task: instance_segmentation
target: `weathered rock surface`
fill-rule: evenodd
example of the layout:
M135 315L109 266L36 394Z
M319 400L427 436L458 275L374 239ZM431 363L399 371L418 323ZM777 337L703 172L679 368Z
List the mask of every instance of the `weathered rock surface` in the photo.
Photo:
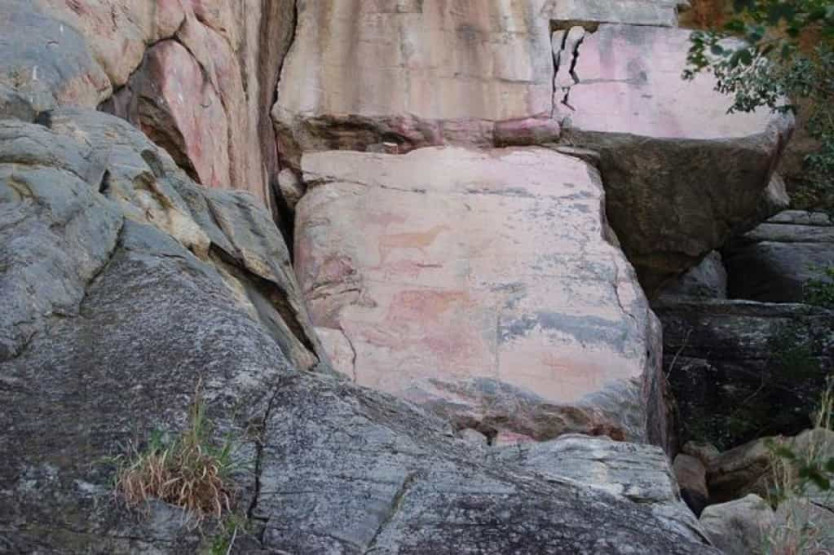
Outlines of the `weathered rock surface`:
M720 252L712 251L696 266L691 269L662 289L661 296L670 298L689 297L713 299L727 299L727 274Z
M802 302L804 297L804 285L811 279L821 279L823 270L829 266L834 266L834 227L825 214L814 214L788 210L784 215L778 215L731 242L724 250L729 276L729 293L731 297L768 302Z
M705 442L691 441L687 441L681 448L681 453L691 456L699 460L703 465L708 466L714 458L720 454L720 452L714 445Z
M265 519L264 545L267 549L294 552L314 550L352 552L378 550L382 552L457 553L473 549L486 553L527 552L613 553L637 550L649 553L714 552L693 540L693 533L656 514L649 504L638 503L559 476L546 475L518 460L482 460L482 456L470 457L471 445L443 438L444 425L386 396L344 384L335 388L324 379L301 376L284 382L277 392L269 419L264 471L260 476L261 493L253 515Z
M534 145L560 141L563 121L571 127L567 142L600 149L612 223L650 294L666 279L681 272L754 218L753 210L786 133L788 122L758 115L725 115L726 99L714 93L709 77L692 84L678 80L685 56L686 32L665 27L674 23L675 3L650 0L622 0L610 3L563 0L494 0L461 4L447 0L365 2L324 0L297 4L291 0L267 2L76 0L9 1L5 50L0 62L0 113L31 119L38 111L64 105L93 107L104 101L103 108L132 122L172 155L192 178L207 186L253 191L288 226L297 191L279 186L280 157L297 171L302 151L344 148L402 153L419 146L458 143L486 146ZM575 24L586 24L588 33L560 46L551 41L551 26L564 34ZM711 184L709 211L701 210L702 182ZM727 171L721 160L749 159L747 166ZM615 61L600 65L595 58Z
M21 304L0 310L0 404L0 547L4 552L183 553L205 548L213 539L188 526L177 509L154 502L141 514L128 513L111 493L114 469L109 457L123 453L131 442L143 443L154 429L175 432L184 426L195 386L199 383L217 434L236 438L238 506L251 517L254 533L238 532L235 551L247 553L332 551L345 552L511 552L712 553L710 549L641 503L573 481L548 479L511 461L486 460L466 443L455 439L448 424L389 396L365 390L337 377L299 371L316 359L281 237L269 218L246 194L203 189L194 185L168 156L126 123L101 113L61 110L35 124L5 121L0 126L0 299Z
M273 114L282 157L298 170L303 152L335 149L403 153L422 146L461 143L480 146L561 143L599 150L612 224L651 297L668 280L694 265L733 235L759 222L771 208L762 198L785 204L784 184L771 175L792 128L792 118L763 111L752 114L726 114L730 99L714 90L714 78L704 75L691 83L681 80L689 44L689 31L674 29L675 3L637 0L604 3L563 0L497 0L459 5L447 0L378 3L325 1L300 4L295 41L284 66Z
M760 438L736 447L722 453L711 461L708 467L708 483L713 503L725 503L752 493L763 496L767 496L769 488L772 483L774 458L770 446L779 444L784 438L780 437Z
M269 114L283 57L288 48L294 24L294 1L256 2L113 0L12 0L5 2L0 63L0 105L29 105L34 113L60 106L94 107L105 101L104 109L128 119L169 152L192 177L207 186L249 190L270 206L273 202L272 183L277 181L278 167L275 139ZM2 113L19 117L30 114L4 107Z
M682 441L694 440L709 441L725 449L764 435L795 434L811 425L809 416L818 400L826 376L834 370L834 312L821 308L797 304L779 304L734 300L664 299L652 305L663 324L664 340L664 369L677 402Z
M273 114L281 141L282 153L297 163L301 150L322 150L338 148L365 150L368 146L391 140L404 151L419 146L456 142L492 145L495 123L505 120L529 120L520 129L532 127L553 128L550 121L553 68L548 21L540 15L544 0L488 0L477 2L459 2L452 0L418 0L370 2L359 0L325 0L299 3L295 41L283 69ZM558 124L550 136L558 138Z
M112 86L105 72L95 61L86 44L84 36L72 27L50 17L39 9L36 3L30 0L4 0L0 25L0 104L2 117L28 115L63 104L94 106L112 94ZM10 104L19 107L13 112L7 108Z
M561 27L569 25L579 25L591 27L601 23L609 23L633 25L643 25L677 27L677 6L675 0L547 0L544 9L544 13Z
M276 148L268 113L284 53L288 48L294 23L292 0L267 3L187 2L183 4L181 22L171 38L158 43L144 53L142 63L106 108L110 111L128 119L171 153L180 165L189 170L189 175L203 185L214 187L229 187L254 192L266 203L273 202L270 186L276 185L278 170Z
M657 365L659 329L624 255L607 241L602 189L596 170L580 160L543 149L512 149L481 152L450 147L421 149L403 156L342 152L306 154L302 162L308 191L296 208L296 271L312 316L340 370L360 384L400 395L449 417L461 428L472 427L490 434L509 432L543 440L568 432L582 432L665 444L665 408Z
M505 447L491 451L490 456L496 459L513 462L524 468L553 479L565 478L630 499L635 502L651 507L652 513L667 525L696 541L702 541L705 536L692 512L683 503L665 452L660 447L612 441L608 438L594 438L582 435L569 434L547 442Z
M775 515L776 522L768 537L769 544L775 547L774 551L782 547L789 549L800 544L805 552L822 554L834 552L834 512L831 507L829 496L829 505L825 506L814 500L801 498L791 498L784 501L777 507Z
M560 64L556 77L570 69L576 83L565 91L557 90L554 107L562 122L566 142L599 150L611 222L650 297L663 282L698 262L704 254L721 246L732 234L756 222L764 189L792 128L791 118L762 111L749 114L726 114L730 99L713 90L714 80L703 75L688 83L680 79L689 45L689 31L649 26L603 25L585 36L570 67Z
M806 498L790 498L781 502L775 512L762 498L754 494L750 494L741 499L708 507L701 518L701 523L714 544L726 554L739 555L791 552L820 554L829 553L834 546L834 513Z
M80 33L92 56L105 73L114 87L120 87L126 83L130 75L140 64L147 45L173 36L185 21L186 14L196 2L175 0L159 0L151 3L146 0L129 1L123 0L76 0L69 2L62 0L35 0L30 3L47 16L54 18Z
M695 515L699 516L709 501L709 494L706 481L706 468L701 460L693 456L682 453L676 456L673 463L673 470L679 487L681 492L681 496Z
M140 128L157 144L164 147L187 172L192 179L208 187L218 187L231 182L229 151L230 130L223 105L217 92L210 83L203 69L184 46L175 40L166 40L149 49L142 69L118 95L114 102L125 105L125 109L108 110L129 120Z
M317 341L299 297L286 246L272 223L257 206L254 197L198 189L178 169L170 157L128 124L96 112L61 109L40 120L41 126L12 120L0 121L1 155L5 180L3 242L4 275L3 285L2 358L17 356L52 316L76 316L90 281L100 274L113 254L125 218L162 229L204 262L215 265L232 292L246 309L274 333L293 364L306 369L316 362Z
M569 0L492 0L460 3L444 0L369 3L356 0L345 2L329 0L300 4L295 42L285 64L273 113L284 156L296 165L302 151L341 148L364 150L389 142L401 152L422 146L455 143L490 145L542 143L559 139L559 118L553 118L553 82L555 65L551 53L551 22L566 30L571 24L613 22L641 25L675 25L675 4L650 0L623 0L616 2L576 2ZM566 56L565 67L572 65Z
M713 505L705 509L700 519L701 524L710 538L721 551L728 555L752 555L764 553L767 545L767 538L776 522L774 512L770 507L761 497L751 494L741 499L717 505Z

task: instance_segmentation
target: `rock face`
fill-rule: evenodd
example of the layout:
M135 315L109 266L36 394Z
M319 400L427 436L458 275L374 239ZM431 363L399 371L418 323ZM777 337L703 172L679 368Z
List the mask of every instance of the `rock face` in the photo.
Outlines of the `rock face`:
M647 505L573 481L548 479L522 462L485 459L453 436L448 424L389 396L365 390L328 373L303 310L279 231L249 195L196 187L170 157L124 121L92 111L59 110L35 123L0 121L0 340L0 546L7 552L190 553L209 548L213 538L192 529L176 508L152 502L141 517L128 513L112 495L114 467L109 457L123 453L131 442L141 446L154 430L175 432L184 426L195 385L201 382L208 413L219 437L234 436L239 507L250 517L254 532L238 531L235 552L459 552L477 546L480 552L663 553L714 553Z
M714 81L703 76L688 84L680 79L689 45L689 31L649 26L602 25L583 39L570 66L560 64L556 76L569 69L575 83L558 92L553 107L561 117L565 136L572 144L599 150L611 222L650 297L666 279L697 263L704 254L722 245L732 234L751 224L761 200L761 195L792 128L792 119L763 111L750 114L726 114L730 99L713 90Z
M775 513L776 523L768 538L771 545L779 547L784 546L788 548L800 544L807 552L816 553L828 553L834 551L834 512L832 512L830 502L828 507L811 500L799 498L792 498L781 503Z
M554 480L567 479L619 495L648 506L661 521L697 542L705 540L705 535L691 512L682 501L668 458L662 449L652 446L616 442L606 438L595 438L579 435L566 435L552 441L505 447L492 452L491 456L500 460L514 462L518 465Z
M675 0L619 0L615 1L601 0L548 0L545 4L544 11L550 19L559 23L561 28L576 25L593 27L597 24L604 23L677 27L677 8Z
M107 106L107 110L127 119L142 130L158 144L165 147L196 181L210 187L231 187L256 193L265 202L272 202L270 186L276 185L278 171L274 137L270 129L268 113L282 58L288 48L293 26L293 1L284 0L276 2L233 3L223 2L183 2L180 25L169 39L158 42L145 52L142 62Z
M186 170L192 179L209 187L217 187L231 182L230 160L228 155L230 134L229 123L219 96L206 77L203 69L184 46L175 40L165 40L148 50L142 70L132 77L127 87L113 99L114 107L108 110L128 119L174 156L178 164Z
M665 412L658 371L659 328L623 254L607 240L602 190L597 172L583 161L544 149L513 149L480 152L458 148L431 148L401 156L338 152L305 155L302 163L308 191L297 207L296 238L296 270L314 321L339 368L357 383L406 397L451 418L461 428L472 427L493 435L506 432L543 440L574 431L665 443Z
M616 22L639 25L675 25L675 4L646 0L607 2L577 2L569 0L488 0L484 2L453 2L449 0L409 0L397 2L326 1L300 4L295 44L284 68L273 113L285 155L296 160L301 151L346 148L361 150L389 140L402 150L445 143L500 144L507 124L523 134L538 134L541 142L558 139L558 118L553 118L553 90L554 64L551 54L550 24Z
M179 170L168 155L127 124L91 111L56 110L36 125L10 120L2 122L0 161L4 164L5 192L4 260L9 260L2 286L10 288L3 296L2 356L18 356L35 335L42 333L48 315L76 316L90 281L101 273L116 248L125 219L152 225L165 232L203 261L217 266L213 278L222 278L228 289L253 316L273 332L291 362L304 370L316 362L317 340L300 299L285 244L272 223L257 206L253 197L197 189Z
M663 325L664 345L664 370L677 401L682 441L694 440L709 441L724 449L764 435L795 434L810 426L809 414L813 411L826 377L834 368L834 312L806 305L765 303L735 300L664 299L652 305Z
M36 112L64 104L94 106L108 97L112 92L112 86L105 72L94 60L85 43L85 37L75 29L41 12L32 0L6 0L3 4L0 23L0 113L3 117L32 115Z
M478 551L486 553L526 552L627 553L636 548L645 553L715 553L669 520L655 515L650 504L639 504L566 478L544 475L521 460L488 460L471 456L471 446L442 436L449 431L439 422L384 395L345 384L335 388L325 380L301 376L286 381L277 391L269 427L274 434L264 450L266 465L260 479L262 493L253 514L266 520L263 545L267 550L293 552L326 551L361 552L374 549L382 552L459 553L477 546Z
M829 266L834 266L834 226L824 213L815 214L799 211L786 211L776 216L735 240L724 250L729 274L729 292L732 297L767 302L803 302L804 286L809 279L820 279L822 270Z
M193 179L207 186L241 189L256 193L287 229L297 191L280 186L278 175L284 165L299 171L302 152L344 148L401 153L421 146L454 143L483 146L531 145L558 142L599 150L612 224L650 297L665 280L682 272L762 214L758 205L791 123L769 115L726 115L727 99L711 91L710 77L686 84L678 78L685 61L688 32L674 28L674 2L641 0L579 2L570 0L493 0L461 3L448 0L269 2L74 0L9 0L5 6L4 52L0 60L0 111L30 120L40 111L64 105L102 108L128 120L165 148ZM726 168L726 160L744 160L744 165ZM710 184L705 208L703 183Z
M754 494L766 496L772 484L773 472L773 456L769 447L770 442L779 443L783 440L782 436L773 438L760 438L721 453L711 461L708 467L708 483L711 493L711 499L713 503L726 503L749 494Z
M492 145L495 121L533 119L527 125L555 129L558 138L558 126L548 122L551 112L551 84L553 67L547 21L539 18L543 0L494 0L458 2L454 0L417 0L373 2L358 0L329 0L299 3L296 39L284 68L273 113L284 155L297 161L301 150L339 148L363 150L371 145L391 141L402 150L449 141Z
M834 546L834 518L830 511L806 499L792 498L782 501L775 513L762 498L753 493L741 499L708 507L701 519L701 523L715 545L726 554L741 555L781 552L798 550L803 553L829 553Z
M699 516L709 501L709 493L706 481L706 468L701 460L693 456L682 453L676 456L673 463L673 470L678 484L680 488L682 497L695 515Z
M115 0L11 0L4 5L3 53L0 58L0 104L29 106L34 113L60 106L95 107L104 101L104 109L128 119L172 155L191 177L204 185L251 191L267 204L273 204L272 184L277 183L278 167L275 140L268 115L281 65L293 31L293 1L256 2Z
M689 270L662 290L661 297L670 298L691 297L709 299L727 299L727 274L720 252L712 251L696 266Z
M213 2L124 2L39 0L32 2L10 2L5 63L2 68L4 110L18 114L67 104L93 106L106 99L105 109L128 119L173 155L177 163L203 184L251 190L279 213L271 195L278 190L278 154L267 113L280 69L284 67L274 111L281 156L297 168L302 151L344 148L405 151L418 146L455 142L480 145L534 144L560 140L560 123L568 123L570 142L600 149L613 225L649 291L668 276L682 271L749 219L786 131L787 122L758 115L725 115L726 99L711 92L708 78L690 85L677 80L685 53L687 32L665 27L674 23L672 3L634 0L603 4L550 0L499 0L461 5L446 0L382 3L324 1L299 4L297 27L292 1L257 3L244 10L241 4ZM550 26L566 31L577 23L589 26L568 44L551 43ZM701 205L701 181L716 185L709 214L686 207ZM717 163L743 153L750 166L729 172ZM695 98L709 110L709 123L686 99ZM24 49L26 42L51 45L48 50ZM683 214L692 213L675 227L669 214ZM296 39L286 64L281 63L294 33ZM47 36L59 36L67 44L52 45ZM642 176L635 168L660 168ZM662 205L645 202L647 198L664 199Z
M405 152L421 146L456 143L482 146L558 142L598 150L612 224L651 297L664 282L691 267L734 234L755 224L769 208L761 195L770 183L768 201L786 202L782 181L770 178L792 127L792 118L765 113L727 115L728 98L714 91L712 77L703 76L690 83L681 80L689 44L689 32L673 28L675 7L672 3L635 0L602 3L561 0L493 0L460 4L445 0L376 3L324 1L300 4L296 38L283 70L273 114L281 152L288 164L298 169L303 152L336 149Z
M768 536L776 521L773 511L767 503L761 497L751 494L741 499L718 505L707 507L699 520L712 541L724 553L730 555L747 555L764 553Z
M660 329L620 242L650 293L767 211L761 192L779 193L772 171L791 122L766 115L727 116L708 79L690 85L678 81L688 36L674 27L675 5L665 0L314 0L5 0L0 9L0 464L0 548L5 552L177 553L205 551L222 522L190 529L179 509L153 501L140 519L113 498L114 457L143 447L154 433L181 431L199 383L217 436L235 438L237 508L252 526L237 537L238 552L432 552L713 553L681 499L662 449L672 447L661 364ZM821 347L812 355L828 357L830 313L800 308ZM292 254L272 220L279 219L288 238L294 214L296 247ZM627 440L574 436L522 446L569 432Z

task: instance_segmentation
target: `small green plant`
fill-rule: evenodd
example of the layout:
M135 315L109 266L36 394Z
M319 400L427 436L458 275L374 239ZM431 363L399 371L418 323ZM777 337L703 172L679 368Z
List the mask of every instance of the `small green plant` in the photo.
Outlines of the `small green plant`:
M232 509L234 498L234 488L230 478L232 467L232 443L228 439L219 449L211 443L211 426L206 416L199 383L190 409L188 426L178 438L171 439L158 430L153 432L144 450L133 449L130 457L120 457L116 481L116 492L130 506L137 506L151 499L157 499L185 509L189 515L199 521L208 516L220 517Z
M805 131L818 143L815 151L807 155L804 161L804 178L798 196L800 206L821 208L834 212L834 81L834 4L829 0L731 0L727 14L719 10L721 17L713 18L709 29L693 33L684 78L692 79L700 72L711 72L716 79L716 90L732 97L733 102L730 111L749 112L761 107L766 107L779 112L804 112L807 116Z
M821 277L810 279L804 285L804 301L808 304L834 309L834 265L821 269Z
M206 555L228 555L232 550L236 541L240 534L247 532L250 524L246 517L236 513L229 513L219 524L219 531L211 538Z
M819 389L822 385L821 380L814 383L814 379L822 375L821 363L815 355L823 349L819 338L815 336L811 325L795 321L789 321L777 328L775 333L769 338L768 344L771 356L771 377L775 380L781 378L785 381L781 385L787 389L792 390L797 396L806 398L810 408L817 400ZM813 386L810 388L801 388L806 383Z

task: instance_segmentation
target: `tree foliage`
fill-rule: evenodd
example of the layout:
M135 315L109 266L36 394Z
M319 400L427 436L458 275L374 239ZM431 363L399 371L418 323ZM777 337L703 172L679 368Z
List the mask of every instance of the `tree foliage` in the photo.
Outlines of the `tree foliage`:
M808 190L802 192L814 198L820 207L834 210L834 0L734 0L732 14L722 28L693 32L684 79L693 79L697 73L704 71L712 72L717 80L716 90L732 96L734 101L729 111L748 112L764 106L779 112L796 111L798 104L808 110L807 131L819 144L819 149L806 157L805 166Z

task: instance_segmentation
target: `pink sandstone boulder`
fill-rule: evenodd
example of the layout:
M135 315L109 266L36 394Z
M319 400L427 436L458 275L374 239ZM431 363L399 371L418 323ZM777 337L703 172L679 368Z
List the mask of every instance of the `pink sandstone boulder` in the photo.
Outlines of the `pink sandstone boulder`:
M559 63L555 82L570 85L556 91L554 105L568 143L600 151L601 170L608 197L608 214L643 284L650 294L671 277L698 263L707 253L723 244L730 236L762 218L763 191L771 184L770 196L779 199L780 180L770 181L782 150L792 131L792 117L763 111L727 114L732 99L714 90L714 78L703 74L691 82L681 79L690 42L688 30L648 26L602 25L595 31L588 30L573 52L571 64Z
M660 330L624 254L607 240L611 236L605 218L603 190L596 170L581 160L539 147L480 151L434 147L399 155L339 151L305 154L302 165L308 191L296 207L296 274L319 334L337 368L359 384L403 396L450 418L460 428L475 428L490 436L547 439L569 431L609 435L618 439L663 442L665 416L658 374Z
M166 40L152 47L147 53L142 73L130 83L129 94L135 95L130 101L129 118L157 144L164 147L195 181L209 187L220 187L231 183L229 153L229 125L221 98L199 64L182 44L173 40Z

